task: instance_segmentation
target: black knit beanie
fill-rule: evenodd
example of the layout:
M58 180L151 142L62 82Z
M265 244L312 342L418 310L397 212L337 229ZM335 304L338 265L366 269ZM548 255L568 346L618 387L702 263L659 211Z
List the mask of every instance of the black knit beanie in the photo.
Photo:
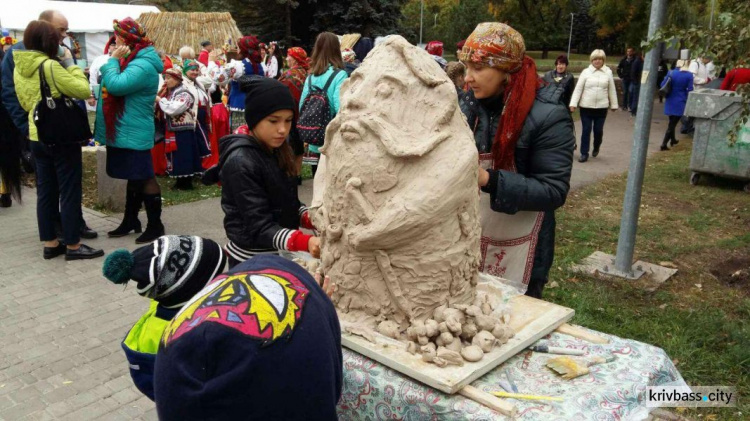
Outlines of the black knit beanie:
M113 283L120 284L133 280L137 282L137 290L140 295L153 299L167 308L179 308L188 301L216 276L222 272L227 259L221 247L213 241L195 236L185 236L167 235L159 238L152 243L130 252L124 249L116 250L107 257L103 266L103 275Z
M262 120L269 115L277 111L286 109L291 110L296 113L296 106L293 98L287 87L280 82L274 79L257 76L243 76L239 82L241 91L246 94L245 105L245 119L248 126L251 130Z

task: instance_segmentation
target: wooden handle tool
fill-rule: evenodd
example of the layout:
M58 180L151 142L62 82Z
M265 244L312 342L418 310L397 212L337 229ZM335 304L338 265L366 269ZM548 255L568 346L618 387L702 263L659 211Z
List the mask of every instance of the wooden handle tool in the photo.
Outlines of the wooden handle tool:
M517 413L517 409L515 405L470 385L468 385L457 392L461 395L478 403L514 419Z
M597 344L609 344L609 339L596 335L584 330L579 327L565 323L556 329L556 332L565 334L581 339Z

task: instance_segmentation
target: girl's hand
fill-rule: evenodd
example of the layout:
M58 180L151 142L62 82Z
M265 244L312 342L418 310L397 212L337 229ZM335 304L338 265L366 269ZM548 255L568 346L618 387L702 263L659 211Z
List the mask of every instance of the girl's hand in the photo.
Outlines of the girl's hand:
M478 173L478 183L479 187L483 187L487 185L489 183L490 175L488 171L482 168L479 168Z
M569 109L571 113L575 112L576 108L575 106L570 106Z
M308 250L311 255L315 258L320 258L320 238L318 237L311 237L308 243Z

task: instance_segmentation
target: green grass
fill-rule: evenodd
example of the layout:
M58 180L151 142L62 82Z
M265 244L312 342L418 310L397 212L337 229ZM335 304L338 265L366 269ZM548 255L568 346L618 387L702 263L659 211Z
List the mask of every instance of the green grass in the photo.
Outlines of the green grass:
M728 286L711 273L721 269L730 257L747 259L750 254L750 195L743 192L741 182L705 177L697 187L689 186L690 141L684 141L674 149L649 160L645 178L636 249L636 259L657 263L668 261L677 265L679 272L655 292L644 290L645 282L605 281L571 272L568 268L596 250L615 254L626 177L622 175L613 176L570 195L568 202L557 214L558 219L555 261L549 281L557 281L560 287L545 290L545 299L576 309L574 322L601 331L662 347L672 359L689 385L724 385L737 387L742 397L750 393L750 281L738 287ZM750 413L750 403L741 399L739 409L706 409L684 411L684 415L694 418L701 416L717 419L740 419L736 412ZM750 270L750 258L745 267Z

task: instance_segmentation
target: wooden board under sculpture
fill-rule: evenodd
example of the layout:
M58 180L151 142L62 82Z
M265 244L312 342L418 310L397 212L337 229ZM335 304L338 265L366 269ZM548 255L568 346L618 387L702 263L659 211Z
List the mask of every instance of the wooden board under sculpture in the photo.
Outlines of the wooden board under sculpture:
M510 299L511 320L510 325L515 334L507 343L493 349L477 362L465 361L463 366L450 365L442 368L430 363L424 362L420 356L410 354L406 349L405 343L376 333L373 342L358 335L342 332L342 344L351 349L414 379L446 393L453 394L523 350L573 317L574 310L551 303L522 295ZM491 285L500 279L483 274L478 286L479 290L494 290L497 297L501 297L501 290Z
M480 228L478 218L479 197L477 184L478 156L471 130L458 106L454 85L430 55L398 36L392 36L374 49L340 89L341 111L329 125L315 182L311 214L321 239L320 269L338 284L332 299L341 319L344 345L442 391L453 393L572 317L573 310L521 296L508 301L499 289L492 287L492 281L479 283Z

